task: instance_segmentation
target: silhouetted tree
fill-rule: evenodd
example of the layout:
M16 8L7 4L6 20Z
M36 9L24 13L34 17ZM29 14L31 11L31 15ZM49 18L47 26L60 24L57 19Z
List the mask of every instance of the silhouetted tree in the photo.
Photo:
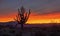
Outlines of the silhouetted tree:
M23 30L23 23L24 25L27 21L31 12L30 13L30 9L29 8L29 12L26 12L25 8L23 6L19 9L18 10L18 15L16 17L16 21L19 22L17 23L21 25L21 31L24 31ZM17 27L17 24L16 25ZM22 33L23 32L21 32L21 33Z

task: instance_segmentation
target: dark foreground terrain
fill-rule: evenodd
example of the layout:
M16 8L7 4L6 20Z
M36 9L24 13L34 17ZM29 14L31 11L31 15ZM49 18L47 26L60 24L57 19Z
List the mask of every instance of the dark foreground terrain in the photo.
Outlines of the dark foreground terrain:
M23 36L60 36L60 25L56 24L58 25L47 26L49 25L45 26L47 25L40 27L31 27L33 26L29 27L24 27ZM20 36L21 33L20 32L21 28L20 30L20 27L14 27L11 25L7 25L3 26L5 25L0 25L0 36ZM40 26L41 26L41 25L40 24Z

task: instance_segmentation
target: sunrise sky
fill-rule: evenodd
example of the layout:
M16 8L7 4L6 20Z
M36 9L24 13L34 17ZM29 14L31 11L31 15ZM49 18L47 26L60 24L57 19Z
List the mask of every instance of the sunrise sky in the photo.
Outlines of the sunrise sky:
M27 22L28 23L60 23L60 0L23 0L23 5L26 9L28 12L28 9L31 9L31 14ZM14 19L16 16L18 12L18 10L16 10L22 6L21 0L0 0L0 22L5 22L14 21Z

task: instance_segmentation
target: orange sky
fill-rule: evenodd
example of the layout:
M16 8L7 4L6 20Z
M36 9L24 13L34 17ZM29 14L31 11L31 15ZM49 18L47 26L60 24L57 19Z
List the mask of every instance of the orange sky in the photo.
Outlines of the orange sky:
M27 22L28 23L59 23L60 21L60 13L53 13L45 14L41 14L31 13L31 14ZM12 14L14 13L10 14L9 15L0 17L0 22L3 22L14 21L14 19L16 15L16 13Z
M60 23L60 13L51 13L49 14L45 14L41 15L35 14L31 14L29 19L27 23Z

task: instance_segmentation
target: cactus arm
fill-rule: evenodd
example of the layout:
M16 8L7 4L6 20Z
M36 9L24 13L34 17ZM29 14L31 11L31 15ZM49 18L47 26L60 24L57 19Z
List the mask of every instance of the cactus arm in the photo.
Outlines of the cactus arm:
M16 18L14 20L19 23L18 16L16 16Z
M26 19L28 19L30 14L31 14L30 10L29 8L29 12Z
M27 22L28 19L30 14L31 14L30 10L29 8L29 13L27 13L25 18L25 22Z

